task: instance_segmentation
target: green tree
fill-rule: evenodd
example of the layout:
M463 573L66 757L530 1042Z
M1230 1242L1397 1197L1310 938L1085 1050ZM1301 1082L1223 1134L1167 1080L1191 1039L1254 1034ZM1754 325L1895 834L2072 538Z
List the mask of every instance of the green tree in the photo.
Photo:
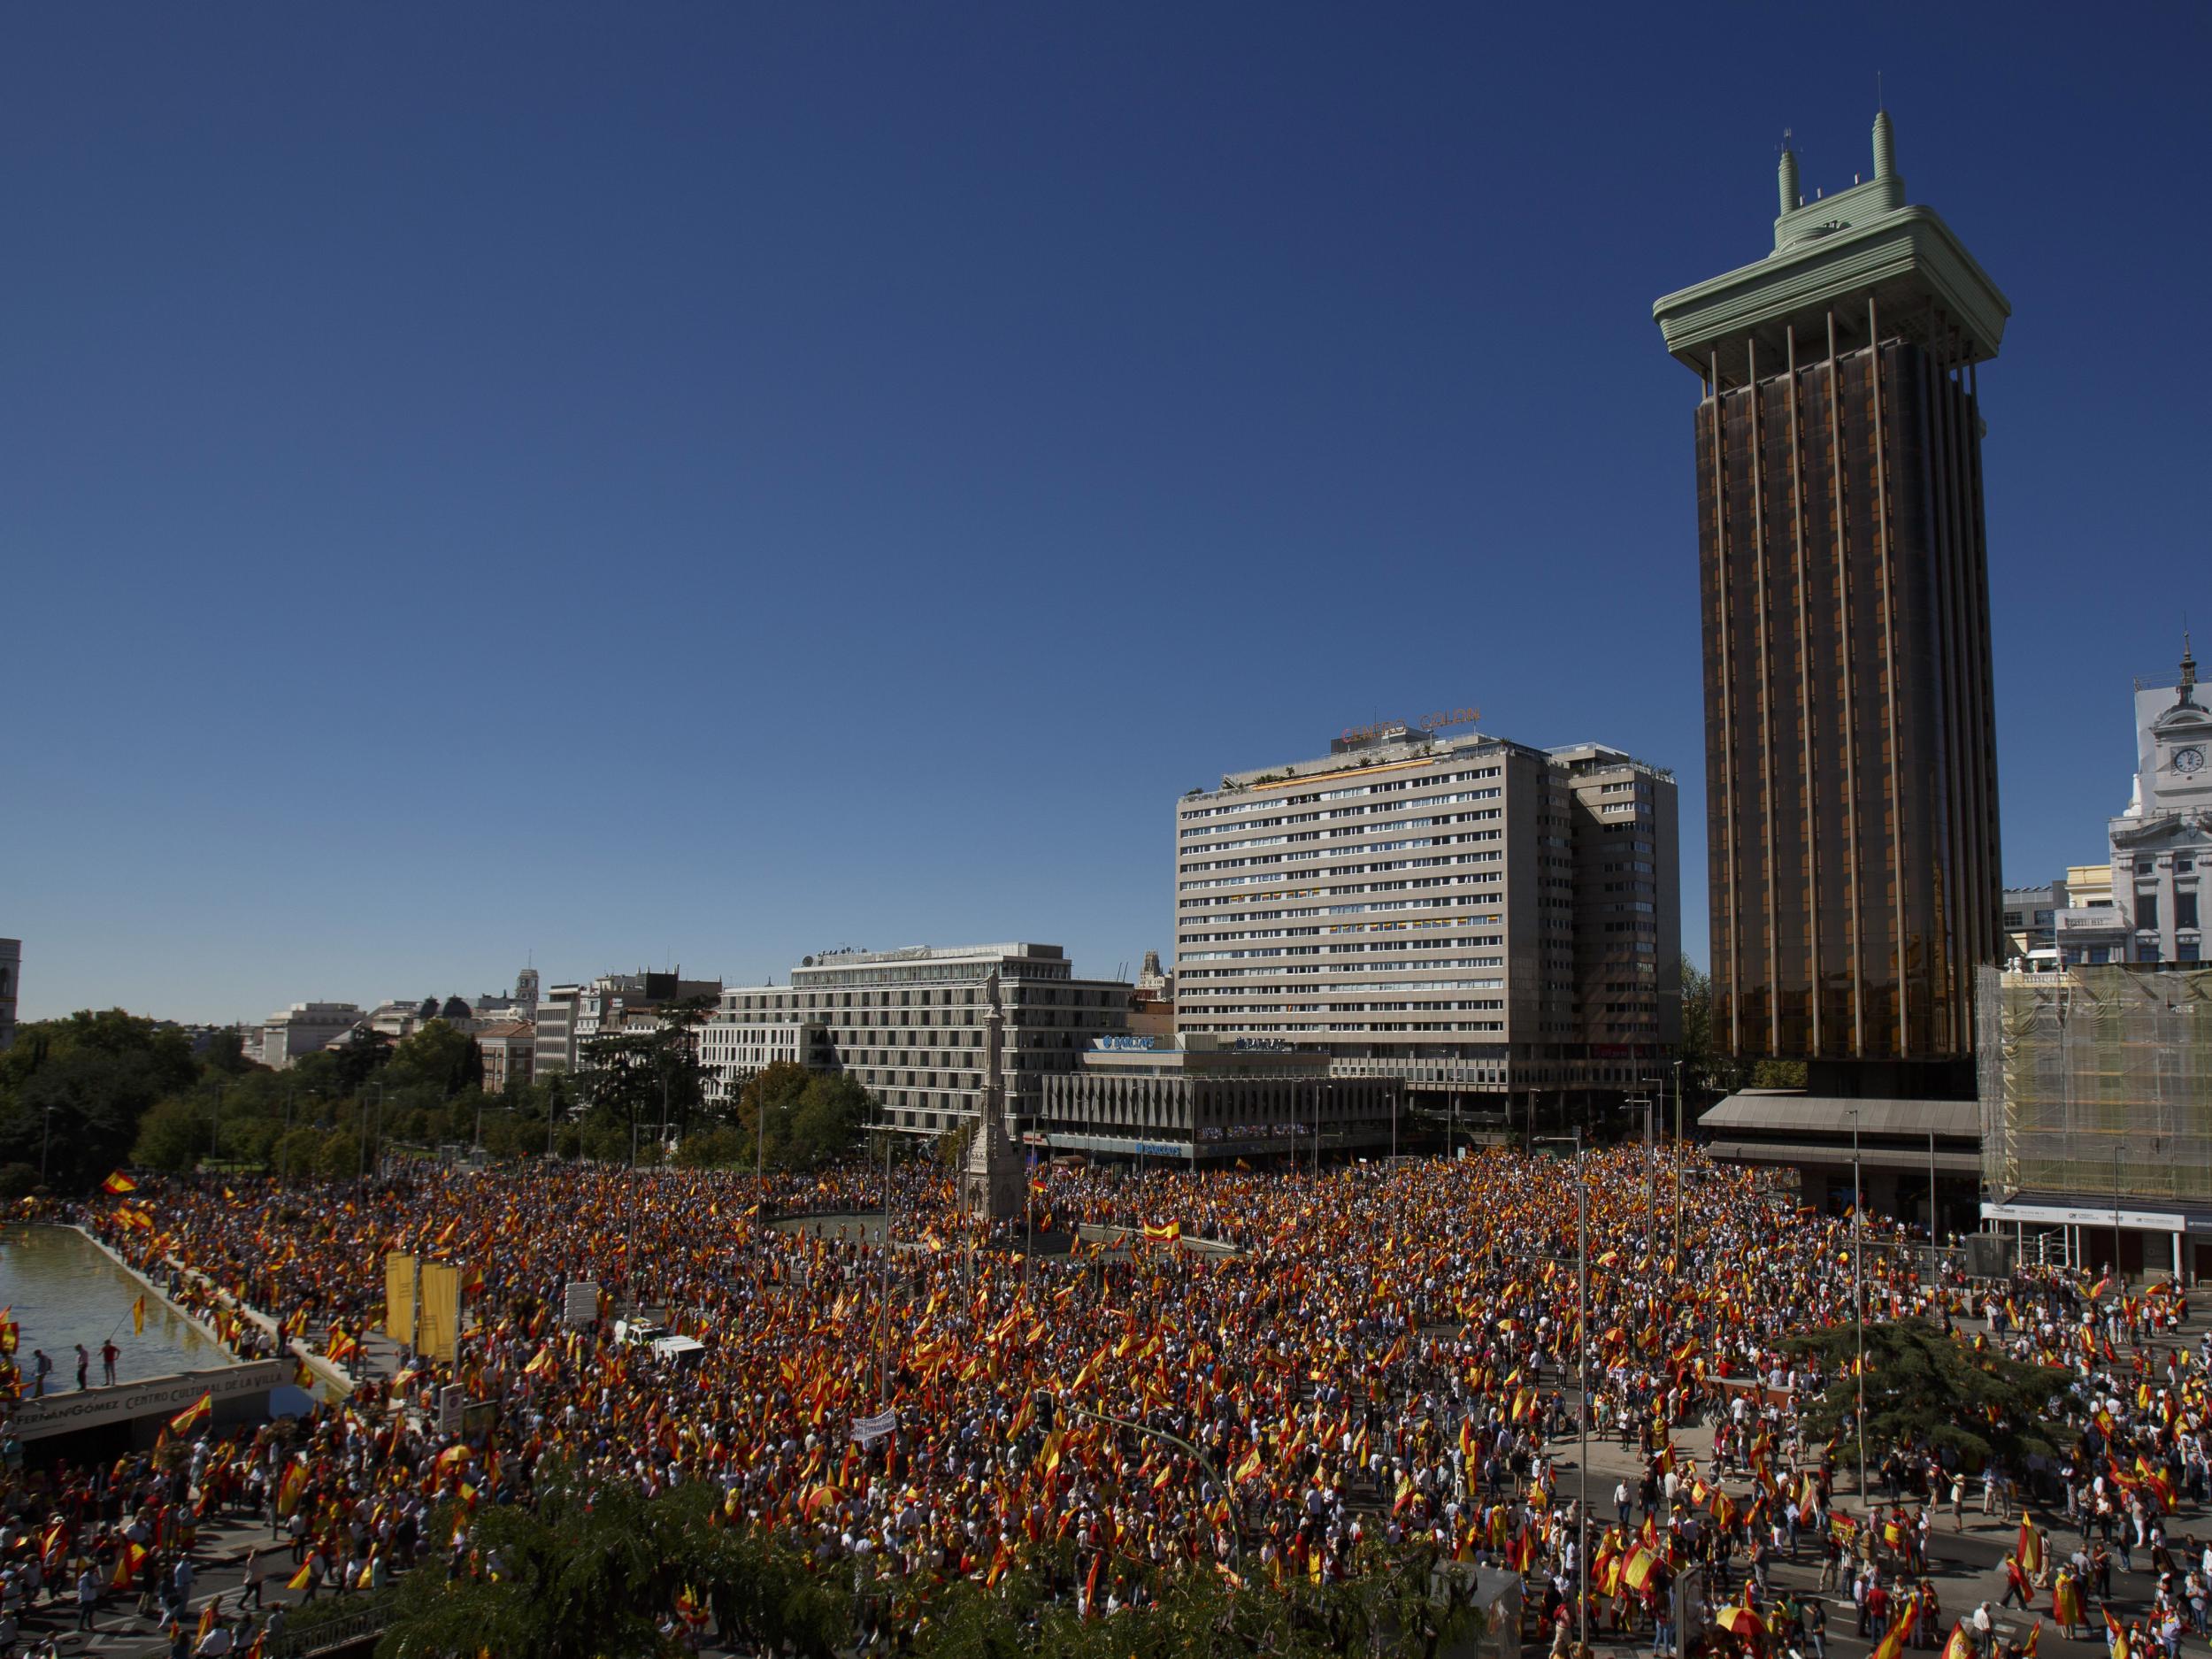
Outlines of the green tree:
M384 1074L388 1087L432 1092L442 1101L470 1090L480 1090L484 1072L481 1051L472 1036L441 1018L431 1018L395 1046Z
M1733 1056L1725 1052L1724 1033L1716 1032L1713 987L1710 977L1686 955L1680 959L1683 1086L1687 1099L1701 1106L1740 1086L1741 1068Z
M283 1133L272 1148L271 1157L274 1169L280 1178L289 1183L319 1178L322 1168L323 1132L303 1125Z
M211 1123L207 1111L188 1100L173 1096L156 1102L141 1118L130 1161L147 1167L171 1172L189 1171L210 1148Z
M687 1135L680 1143L672 1161L679 1167L693 1169L726 1168L745 1161L750 1149L749 1145L729 1125L718 1125Z
M592 1114L603 1126L618 1123L643 1147L649 1140L657 1146L664 1125L670 1137L680 1139L704 1112L708 1071L698 1058L694 1031L713 1008L713 998L699 997L672 1003L659 1010L656 1028L611 1033L587 1040L582 1084L590 1091Z
M84 1191L130 1156L141 1118L156 1102L189 1088L199 1071L183 1033L118 1010L78 1012L65 1018L21 1025L13 1047L0 1055L0 1160L45 1167L50 1185L63 1191Z
M361 1138L350 1128L336 1131L322 1138L319 1150L317 1172L324 1179L332 1180L353 1179L361 1173L365 1150Z
M361 1025L338 1048L326 1055L305 1056L291 1069L316 1085L326 1082L331 1099L352 1099L388 1063L394 1048L390 1036ZM324 1064L311 1067L307 1063L320 1058Z
M235 1029L224 1029L210 1033L199 1057L206 1072L229 1077L242 1077L257 1071L266 1071L245 1055L243 1034Z
M1992 1348L1976 1349L1919 1319L1864 1325L1865 1370L1861 1379L1851 1374L1861 1337L1850 1324L1794 1340L1793 1350L1819 1357L1831 1381L1802 1410L1807 1440L1850 1439L1861 1381L1864 1384L1865 1432L1870 1457L1907 1444L1951 1448L1970 1469L1980 1469L1994 1454L2016 1466L2030 1454L2051 1455L2057 1449L2050 1433L2053 1398L2064 1394L2073 1379L2066 1370L2022 1364Z
M804 1563L785 1561L768 1572L772 1543L742 1540L707 1519L719 1494L707 1485L680 1487L663 1499L647 1500L625 1482L600 1484L587 1496L568 1488L557 1469L542 1483L535 1508L498 1504L479 1511L470 1524L480 1562L497 1552L502 1576L449 1580L437 1571L410 1574L394 1601L394 1619L376 1648L380 1659L465 1659L481 1652L543 1655L548 1659L642 1659L664 1651L657 1628L687 1586L733 1609L755 1607L803 1653L828 1657L844 1627L832 1618L830 1640L818 1644L803 1641L804 1624L785 1618ZM434 1522L433 1532L450 1530L450 1512Z
M777 1168L814 1168L848 1156L857 1144L872 1114L872 1099L861 1086L848 1077L816 1072L796 1064L781 1062L767 1066L749 1079L740 1094L736 1112L738 1135L750 1145L761 1133L764 1114L766 1161Z

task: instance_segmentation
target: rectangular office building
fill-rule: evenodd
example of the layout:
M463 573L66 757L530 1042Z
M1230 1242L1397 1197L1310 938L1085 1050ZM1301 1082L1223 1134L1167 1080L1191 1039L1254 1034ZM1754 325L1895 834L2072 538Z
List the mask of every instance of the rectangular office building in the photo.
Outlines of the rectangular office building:
M786 986L745 987L723 993L719 1011L701 1033L702 1054L733 1056L718 1068L718 1089L727 1094L763 1064L787 1057L850 1076L879 1102L891 1125L919 1134L940 1133L974 1116L982 1100L986 978L997 972L1005 1018L1004 1060L1007 1118L1016 1128L1040 1110L1043 1076L1072 1069L1094 1038L1126 1031L1131 987L1126 981L1077 980L1060 947L1027 942L956 948L915 948L883 952L843 951L803 958Z
M1598 744L1546 750L1477 733L1450 737L1394 725L1344 736L1326 757L1225 776L1219 789L1188 794L1176 805L1176 1025L1179 1034L1228 1041L1272 1039L1327 1054L1333 1076L1393 1076L1414 1089L1524 1100L1593 1099L1655 1083L1679 1039L1679 942L1675 784L1671 773Z

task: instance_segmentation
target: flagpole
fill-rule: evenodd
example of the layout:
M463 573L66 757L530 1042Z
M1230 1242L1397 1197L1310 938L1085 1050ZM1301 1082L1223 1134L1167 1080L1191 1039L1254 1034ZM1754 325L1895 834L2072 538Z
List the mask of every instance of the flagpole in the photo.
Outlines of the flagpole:
M891 1174L891 1133L887 1117L884 1130L883 1220L881 1240L881 1288L879 1310L879 1413L887 1408L887 1357L889 1277L892 1215Z

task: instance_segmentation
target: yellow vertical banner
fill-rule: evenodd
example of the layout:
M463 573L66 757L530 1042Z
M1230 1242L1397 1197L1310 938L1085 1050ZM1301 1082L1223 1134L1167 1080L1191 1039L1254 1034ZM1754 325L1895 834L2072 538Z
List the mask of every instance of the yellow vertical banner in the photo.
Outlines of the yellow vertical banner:
M419 1269L420 1304L418 1350L434 1359L449 1363L455 1359L459 1323L461 1270L453 1264L423 1263Z
M385 1333L390 1340L412 1347L417 1334L417 1258L411 1254L393 1253L387 1256Z

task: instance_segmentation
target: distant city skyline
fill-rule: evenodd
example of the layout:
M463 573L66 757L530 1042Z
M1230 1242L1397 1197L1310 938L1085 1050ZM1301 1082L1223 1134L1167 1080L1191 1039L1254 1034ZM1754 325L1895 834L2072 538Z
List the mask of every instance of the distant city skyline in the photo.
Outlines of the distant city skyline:
M1891 4L1861 9L1846 50L1825 17L1711 12L1658 32L1432 10L822 14L669 9L623 20L497 5L449 12L24 12L11 27L15 96L1 104L22 329L0 407L11 631L0 932L23 940L22 1018L116 1005L179 1020L257 1020L293 1002L493 991L531 959L549 981L649 965L757 983L823 946L1056 941L1084 976L1109 977L1173 944L1167 808L1184 791L1374 720L1479 705L1483 729L1533 744L1614 743L1704 795L1690 379L1665 357L1649 302L1768 250L1784 129L1809 195L1852 185L1882 75L1909 183L2001 281L2016 319L1982 383L2004 881L2033 884L2099 857L2131 742L2130 683L2171 672L2185 614L2212 616L2192 485L2211 434L2196 336L2162 330L2152 373L2108 319L2189 315L2212 232L2173 206L2212 25L2200 12L2127 19L2085 39L2055 6L1983 20ZM1682 935L1705 957L1703 823L1683 823Z

